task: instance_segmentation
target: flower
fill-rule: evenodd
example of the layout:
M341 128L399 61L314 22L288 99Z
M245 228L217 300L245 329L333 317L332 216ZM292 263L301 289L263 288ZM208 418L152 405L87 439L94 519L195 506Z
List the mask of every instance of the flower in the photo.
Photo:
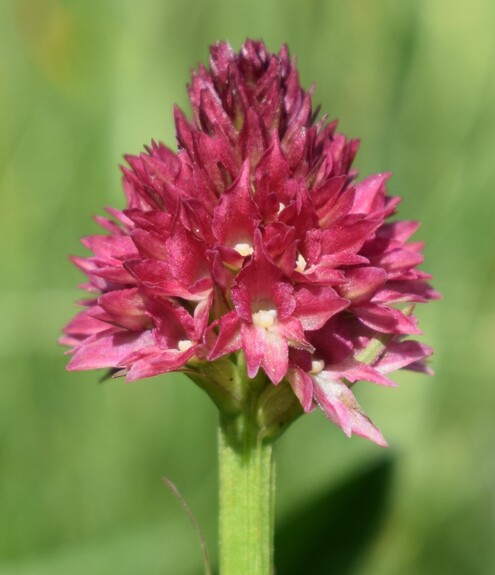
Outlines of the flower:
M231 377L245 365L248 381L261 379L271 398L275 385L299 403L300 411L309 412L317 405L348 435L358 434L386 446L384 438L358 405L351 388L360 379L383 385L395 385L385 374L403 368L429 372L423 360L432 353L430 347L404 337L420 333L410 305L438 297L426 281L431 277L416 268L423 260L421 243L407 241L419 225L411 221L389 221L401 198L387 196L388 173L376 174L358 182L351 166L359 144L336 132L336 122L328 123L312 109L312 94L300 86L297 69L285 46L276 54L270 54L262 42L247 40L238 54L225 42L211 46L210 69L199 66L188 89L193 113L192 122L176 107L175 116L178 152L154 141L140 156L127 156L123 176L127 205L123 211L108 209L110 218L96 218L107 234L86 237L81 241L94 255L72 259L89 279L83 287L94 295L82 304L84 309L66 326L62 343L72 346L69 370L111 368L130 381L172 371L183 371L207 389L209 377L242 403L244 379Z

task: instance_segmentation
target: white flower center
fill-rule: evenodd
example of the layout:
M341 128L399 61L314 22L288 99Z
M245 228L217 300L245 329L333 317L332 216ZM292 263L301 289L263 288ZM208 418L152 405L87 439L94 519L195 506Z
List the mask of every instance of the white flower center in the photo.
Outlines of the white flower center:
M296 262L295 272L296 271L300 273L304 272L305 269L307 265L307 263L305 259L302 254L299 253Z
M286 205L282 203L279 203L278 214L279 214L285 209Z
M309 373L311 375L316 375L322 371L325 365L324 361L322 360L313 360L311 364L311 369Z
M253 252L253 247L251 244L247 243L238 243L234 246L234 250L238 252L241 256L245 257L251 255Z
M191 348L193 346L193 342L190 340L180 340L178 343L177 347L179 351L184 352Z
M270 309L266 310L262 309L252 314L253 324L264 328L268 328L272 327L277 317L277 309Z

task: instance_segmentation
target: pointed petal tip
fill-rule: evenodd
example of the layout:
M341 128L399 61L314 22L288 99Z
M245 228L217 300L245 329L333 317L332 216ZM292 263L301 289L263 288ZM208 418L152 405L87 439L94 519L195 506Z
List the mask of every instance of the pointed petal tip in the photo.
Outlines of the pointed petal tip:
M388 442L382 437L381 438L379 441L371 440L379 446L384 448L388 448L389 446Z
M359 431L353 428L352 432L347 437L351 437L352 434L360 436L374 443L379 446L388 449L389 445L378 428L376 428L372 423L369 429Z
M347 437L351 438L353 435L362 437L372 442L381 447L385 448L390 447L380 431L371 421L368 417L361 413L362 417L359 417L357 421L349 421L349 427L341 424L341 428Z
M248 377L251 379L254 379L257 375L259 371L260 367L259 365L248 365L247 368Z

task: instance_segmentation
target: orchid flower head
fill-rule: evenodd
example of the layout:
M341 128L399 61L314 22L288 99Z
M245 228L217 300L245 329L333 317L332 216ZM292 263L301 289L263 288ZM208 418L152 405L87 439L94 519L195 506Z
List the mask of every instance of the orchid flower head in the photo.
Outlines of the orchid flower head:
M358 434L384 446L386 441L358 404L351 389L359 379L382 385L394 385L387 375L392 370L405 368L428 372L425 361L432 349L408 338L419 333L412 306L439 297L428 283L430 276L417 267L423 260L421 243L408 241L418 223L393 219L400 198L387 195L388 173L380 173L360 180L352 165L359 143L337 132L337 123L318 118L312 103L312 92L301 88L297 68L286 46L272 55L261 41L246 40L238 53L225 41L211 46L209 67L198 66L187 89L192 110L191 120L177 107L174 112L177 152L154 140L139 156L126 156L127 167L122 168L126 204L123 210L108 209L109 216L96 218L105 233L82 239L92 255L72 259L86 276L91 299L66 327L62 343L71 346L69 370L110 368L130 381L174 371L184 372L207 389L209 377L229 395L229 410L242 406L244 389L256 380L276 402L276 388L297 403L300 412L308 412L317 406L348 435ZM222 410L227 404L218 393L215 400Z

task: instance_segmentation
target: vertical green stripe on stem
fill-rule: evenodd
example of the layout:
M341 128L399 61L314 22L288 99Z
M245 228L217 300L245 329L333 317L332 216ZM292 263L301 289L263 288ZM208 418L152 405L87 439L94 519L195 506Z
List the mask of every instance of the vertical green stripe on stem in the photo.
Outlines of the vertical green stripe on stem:
M219 465L220 475L219 492L220 516L219 524L220 546L220 575L272 575L273 571L274 492L274 466L271 443L264 443L260 438L259 431L252 414L246 413L234 419L221 418L219 429Z

